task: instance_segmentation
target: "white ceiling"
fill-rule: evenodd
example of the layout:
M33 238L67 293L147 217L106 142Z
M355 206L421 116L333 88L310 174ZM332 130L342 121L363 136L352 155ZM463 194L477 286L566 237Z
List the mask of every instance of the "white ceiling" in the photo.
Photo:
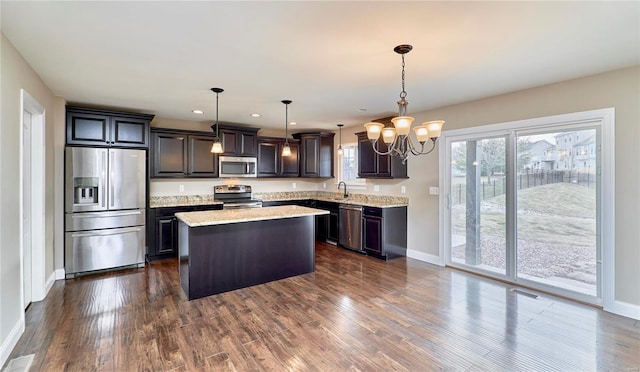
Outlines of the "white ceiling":
M0 2L2 31L55 94L71 102L151 113L161 117L200 121L213 119L215 95L208 89L215 86L226 89L220 96L220 121L242 123L265 128L284 128L284 99L292 99L288 118L299 123L296 129L334 129L337 122L349 126L394 114L401 85L401 57L392 51L397 44L411 43L415 49L406 56L406 88L410 104L409 113L640 64L640 2L350 2L346 1L254 2L55 2L4 1ZM205 111L204 116L191 113L196 107ZM263 116L254 120L249 114L258 112Z

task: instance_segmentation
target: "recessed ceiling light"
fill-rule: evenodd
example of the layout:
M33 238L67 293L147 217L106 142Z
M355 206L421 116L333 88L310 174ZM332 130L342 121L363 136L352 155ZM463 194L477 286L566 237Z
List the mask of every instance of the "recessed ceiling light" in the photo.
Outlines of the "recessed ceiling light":
M357 111L361 112L365 112L368 110L365 108L360 108L358 109L357 110Z
M297 123L295 122L291 122L288 124L293 125L297 125Z
M197 114L201 114L205 113L201 110L195 109L191 111L194 113Z
M261 117L261 114L256 113L252 113L251 115L250 113L250 116L255 118L260 117Z

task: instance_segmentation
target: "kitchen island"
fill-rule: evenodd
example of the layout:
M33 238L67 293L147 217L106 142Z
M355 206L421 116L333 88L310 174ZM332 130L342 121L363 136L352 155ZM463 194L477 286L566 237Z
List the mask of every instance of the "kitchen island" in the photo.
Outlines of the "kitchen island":
M298 206L278 206L272 207L176 213L179 223L178 239L180 263L179 267L181 284L189 300L307 273L314 272L315 230L315 216L330 213L326 211Z

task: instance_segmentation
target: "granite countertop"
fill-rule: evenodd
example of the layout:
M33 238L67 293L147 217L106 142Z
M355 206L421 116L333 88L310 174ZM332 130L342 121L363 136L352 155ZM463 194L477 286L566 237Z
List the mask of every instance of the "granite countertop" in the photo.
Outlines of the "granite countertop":
M316 209L298 206L276 206L273 207L237 209L206 211L176 213L175 216L190 227L194 227L247 222L310 216L328 214L330 212Z
M268 192L262 193L254 192L252 196L265 202L272 201L303 200L308 199L346 204L383 208L399 207L408 205L408 198L391 196L350 193L348 198L345 199L342 192L310 191L298 191L294 192ZM223 204L221 202L214 199L212 195L191 195L189 196L155 196L150 198L150 208L169 207Z
M169 207L189 206L208 205L214 205L223 204L222 202L214 199L213 195L191 195L187 196L158 196L150 198L150 208Z
M256 197L260 198L264 201L275 201L298 200L308 199L354 205L359 205L372 207L385 208L408 206L408 198L402 197L349 193L349 197L345 199L342 192L310 191L306 192L283 192L261 193L254 193Z

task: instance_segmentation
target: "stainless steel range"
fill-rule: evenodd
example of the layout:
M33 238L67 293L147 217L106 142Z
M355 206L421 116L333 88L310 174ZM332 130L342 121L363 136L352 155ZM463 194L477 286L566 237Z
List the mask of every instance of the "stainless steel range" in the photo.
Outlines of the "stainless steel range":
M262 200L252 198L252 190L250 185L222 185L214 187L214 197L215 199L223 202L223 209L259 208L262 207Z

